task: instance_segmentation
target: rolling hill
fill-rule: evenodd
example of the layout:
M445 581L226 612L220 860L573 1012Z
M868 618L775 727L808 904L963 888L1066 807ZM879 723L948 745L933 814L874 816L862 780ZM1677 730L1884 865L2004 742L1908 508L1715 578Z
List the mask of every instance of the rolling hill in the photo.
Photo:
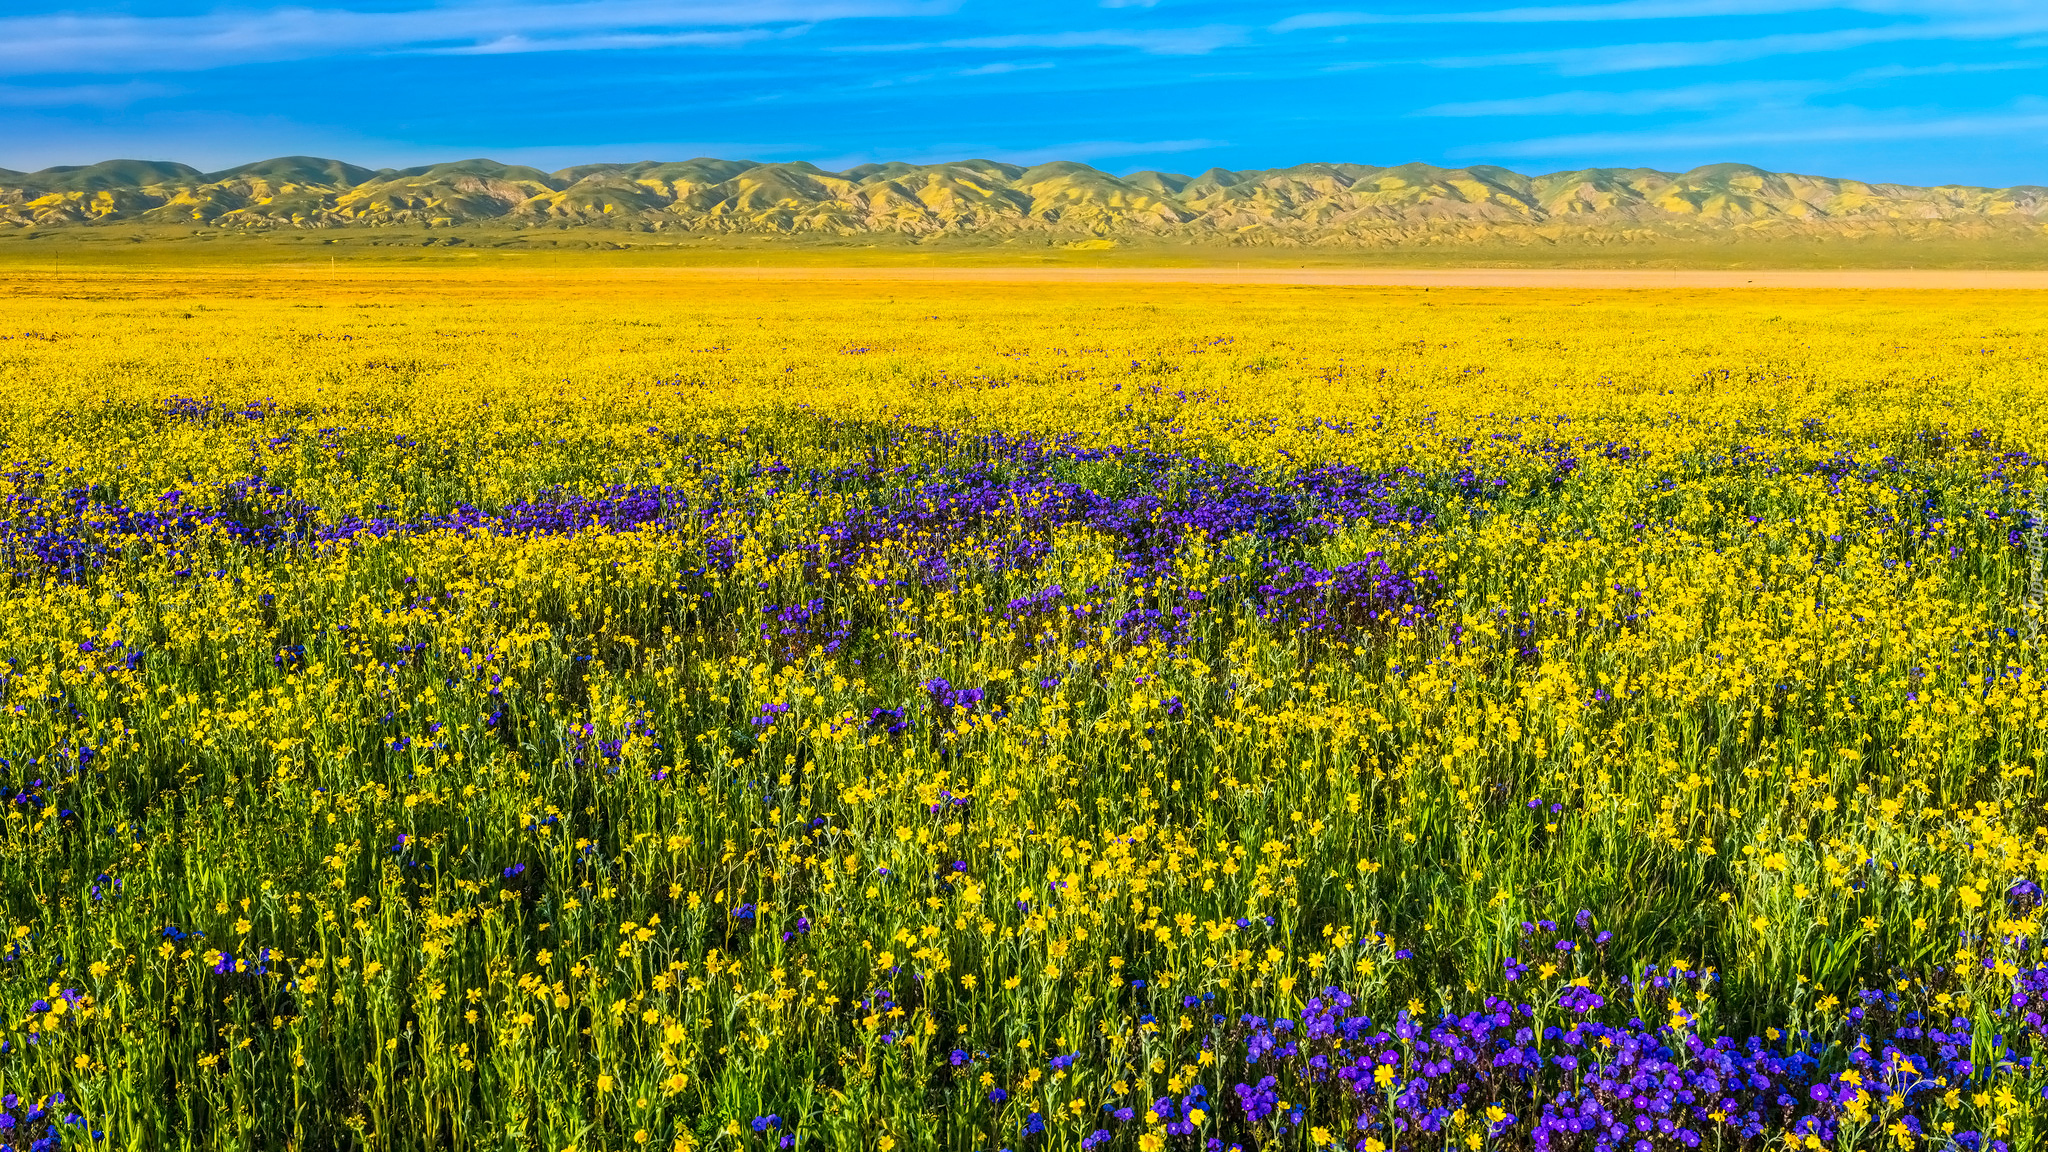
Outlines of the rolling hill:
M870 164L834 173L811 164L717 160L582 165L551 172L479 159L405 169L372 170L314 157L284 157L208 173L177 163L123 160L21 173L0 169L0 233L142 224L210 232L389 228L602 229L670 234L847 237L890 235L915 240L951 237L1063 244L1139 241L1265 246L1374 246L1514 239L1610 242L1696 237L2042 237L2048 224L2048 189L1909 186L1771 172L1740 164L1718 164L1681 173L1644 169L1591 169L1530 176L1491 166L1448 169L1424 165L1312 164L1260 171L1142 172L1120 178L1077 162L1053 162L1027 167L978 159L931 165Z

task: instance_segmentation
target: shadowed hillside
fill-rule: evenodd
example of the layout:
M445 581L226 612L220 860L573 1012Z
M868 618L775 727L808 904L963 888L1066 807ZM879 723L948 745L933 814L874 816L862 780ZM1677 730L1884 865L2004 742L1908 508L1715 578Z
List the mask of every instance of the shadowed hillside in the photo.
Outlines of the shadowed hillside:
M480 159L377 172L333 160L288 156L206 174L182 164L121 160L21 174L0 169L0 226L29 231L117 224L201 227L237 231L475 225L534 230L596 225L615 231L708 235L963 237L1093 243L1109 240L1298 247L1480 242L1513 238L1598 243L1717 237L1734 239L2042 236L2048 189L1903 186L1771 172L1733 163L1676 173L1642 169L1593 169L1528 176L1490 165L1448 170L1425 165L1314 164L1265 171L1143 172L1120 178L1072 161L1025 167L979 159L934 165L872 164L832 173L803 162L766 164L711 159L574 166L553 173Z

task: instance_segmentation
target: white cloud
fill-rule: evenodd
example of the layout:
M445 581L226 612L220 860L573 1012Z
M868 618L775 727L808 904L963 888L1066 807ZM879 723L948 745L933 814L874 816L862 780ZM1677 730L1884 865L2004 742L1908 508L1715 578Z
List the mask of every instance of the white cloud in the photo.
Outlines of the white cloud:
M440 141L400 141L277 116L200 112L147 113L122 124L84 124L38 109L8 110L0 101L0 167L28 171L59 164L87 164L115 157L182 162L210 172L269 157L291 155L335 157L368 168L404 168L477 156L549 170L587 163L630 163L647 160L678 161L698 157L763 161L811 156L822 150L818 143L796 140L668 140L508 144L504 136L475 136Z
M1166 155L1226 147L1229 142L1209 139L1183 139L1139 142L1123 141L1086 141L1018 150L1000 150L984 154L989 158L1030 165L1060 160L1082 161L1131 156Z
M1806 33L1788 33L1744 39L1627 44L1436 59L1423 62L1443 68L1491 68L1505 66L1548 66L1565 75L1592 75L1682 67L1695 67L1741 63L1778 56L1835 52L1873 45L1948 40L1994 40L2048 30L2048 12L2036 12L2001 20L1893 25Z
M161 85L135 81L120 84L57 86L42 88L0 85L0 107L27 108L50 108L73 107L123 108L142 100L175 94L177 90Z
M498 45L497 51L551 51L566 39L582 37L592 46L612 36L620 47L720 42L700 39L710 29L764 29L840 19L930 15L952 10L948 0L749 0L745 2L673 2L669 0L581 0L571 3L476 3L380 12L332 8L285 8L195 16L55 15L0 17L0 74L189 71L242 63L275 62L354 52L456 51Z
M1440 117L1606 115L1644 115L1676 110L1696 110L1793 102L1827 88L1824 84L1762 81L1758 82L1701 84L1660 90L1613 91L1574 91L1505 99L1440 104L1416 111L1415 116Z
M1998 137L2048 128L2048 113L2030 110L1999 114L1921 119L1878 119L1781 127L1750 125L1704 126L1637 132L1584 133L1461 147L1449 153L1460 158L1581 156L1595 153L1636 155L1655 150L1696 150L1795 144Z
M936 41L846 46L831 50L843 52L912 52L939 49L1048 49L1127 48L1154 55L1204 55L1216 50L1247 42L1247 28L1230 25L1212 25L1188 28L1144 30L1107 29L981 36Z
M969 77L1006 74L1018 72L1044 70L1054 68L1054 64L1050 62L1017 63L1007 62L997 62L955 71L953 75L963 77Z
M51 110L18 106L0 114L0 167L29 171L60 164L87 164L114 157L179 162L212 171L268 157L299 154L349 157L370 167L416 163L406 146L272 116L173 112L140 114L121 124L81 122Z
M1398 25L1576 23L1733 17L1824 11L1848 11L1884 15L1959 16L1969 14L2029 13L2037 8L2027 0L1624 0L1606 4L1553 5L1426 13L1389 13L1346 11L1303 13L1272 24L1272 31L1281 32L1362 25Z
M2037 69L2048 65L2048 61L1993 61L1968 63L1947 63L1920 66L1888 65L1861 70L1851 75L1850 79L1855 81L1901 79L1936 76L1985 73Z
M776 34L763 30L743 30L722 32L658 33L607 33L538 38L521 35L509 35L479 44L421 49L423 53L446 55L494 55L548 52L637 49L684 46L731 46L770 38Z
M857 87L861 90L872 90L921 84L949 78L970 78L1054 69L1056 65L1050 62L1019 63L1015 62L995 62L962 69L876 74Z
M928 148L892 150L887 155L860 153L818 159L814 162L826 170L841 171L864 164L886 160L921 166L958 162L971 159L994 161L1029 166L1063 159L1078 162L1126 157L1175 154L1229 146L1227 141L1204 139L1133 141L1091 140L1044 146L1010 147L971 143L941 143Z
M395 167L442 161L457 156L485 156L503 163L522 164L550 171L578 165L601 163L629 164L650 160L668 162L704 157L717 159L767 161L804 153L810 146L798 142L670 141L589 145L573 144L503 147L473 142L464 146L433 149L423 157L416 145L402 163L386 159L380 162Z

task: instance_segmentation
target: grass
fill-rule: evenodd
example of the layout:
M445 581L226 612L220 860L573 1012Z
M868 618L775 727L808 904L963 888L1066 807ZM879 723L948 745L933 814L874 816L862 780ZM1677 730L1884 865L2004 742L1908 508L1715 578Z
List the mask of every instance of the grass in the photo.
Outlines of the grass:
M678 236L581 226L568 229L512 229L478 225L260 232L111 225L86 228L32 229L0 235L0 266L150 267L191 268L324 261L364 264L622 269L672 267L1012 267L1477 268L1780 269L2039 269L2048 266L2048 248L2039 234L1969 237L1686 238L1667 234L1605 239L1542 235L1423 239L1385 247L1348 246L1286 247L1167 243L1133 239L1105 249L1070 248L1067 241L1022 237L912 239L908 237Z

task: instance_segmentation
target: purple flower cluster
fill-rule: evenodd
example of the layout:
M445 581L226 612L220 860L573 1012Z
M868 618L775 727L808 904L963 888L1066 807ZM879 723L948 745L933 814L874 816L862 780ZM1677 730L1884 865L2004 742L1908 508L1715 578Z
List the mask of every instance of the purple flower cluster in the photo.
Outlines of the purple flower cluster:
M1892 992L1865 991L1839 1019L1840 1036L1809 1030L1742 1039L1702 1036L1691 1011L1711 976L1675 966L1621 981L1628 996L1668 1014L1653 1022L1601 1020L1610 997L1575 983L1530 1003L1487 995L1476 1012L1448 1012L1431 1020L1400 1010L1388 1026L1349 1012L1354 1000L1335 986L1307 1002L1299 1020L1245 1018L1244 1065L1265 1074L1234 1087L1242 1121L1253 1130L1283 1131L1314 1122L1357 1133L1357 1147L1432 1148L1469 1133L1526 1147L1593 1152L1663 1152L1749 1142L1781 1131L1831 1144L1888 1130L1917 1138L1930 1132L1928 1111L1953 1089L1980 1091L1989 1080L2029 1069L2033 1058L2020 1049L2042 1039L2041 1009L2048 1008L2048 967L2020 973L2010 1000L2008 1033L1991 1039L1992 1063L1980 1068L1969 1056L1982 1040L1970 1018L1911 1004ZM1986 1143L1975 1130L1952 1133L1955 1144L1974 1151ZM1509 960L1510 977L1528 967ZM1280 1109L1287 1100L1313 1103Z
M942 714L953 713L970 713L981 707L985 699L985 689L956 688L943 678L936 678L925 683L924 688L930 697L934 710Z
M851 620L837 618L828 600L813 598L802 602L786 605L769 605L762 610L766 619L759 629L759 638L780 661L794 660L816 648L827 654L836 653L853 634L854 626Z
M1127 583L1164 575L1187 542L1197 536L1219 543L1245 534L1280 542L1309 541L1361 520L1385 525L1426 523L1429 514L1393 503L1404 474L1370 475L1351 465L1328 465L1278 480L1246 467L1140 447L1085 449L995 435L959 453L972 462L941 468L918 484L895 468L868 478L878 498L819 528L802 550L812 569L847 571L887 545L910 550L925 580L949 584L963 561L999 571L1034 569L1050 552L1054 529L1082 525L1114 541L1128 567ZM1011 606L1016 617L1047 611L1062 593L1050 589ZM1074 477L1092 468L1116 482L1098 490ZM1138 626L1162 632L1156 619Z
M786 1123L782 1117L773 1113L754 1117L750 1124L752 1131L767 1138L772 1145L779 1148L792 1148L795 1143L795 1136L786 1130Z
M626 742L636 736L642 740L650 756L659 758L663 751L661 733L645 715L633 719L618 738L599 738L596 726L588 722L571 726L568 731L570 738L568 750L571 764L575 767L593 766L603 768L608 772L615 772L624 755ZM772 718L765 719L756 717L756 727L772 722ZM772 710L787 711L787 705L771 705Z
M1442 583L1433 571L1406 572L1394 568L1376 551L1361 560L1326 572L1303 563L1281 564L1268 569L1265 582L1255 589L1260 617L1298 632L1324 634L1369 632L1412 627L1431 617L1430 609L1442 595Z
M158 406L164 416L178 422L229 424L264 421L276 413L280 406L274 401L263 398L249 400L238 406L214 398L172 397L161 401Z
M890 736L898 736L908 730L911 725L906 709L901 707L890 708L876 707L870 711L866 724L869 729L882 731Z
M103 1139L105 1133L89 1127L84 1116L70 1105L64 1092L56 1092L34 1103L16 1093L10 1092L0 1097L0 1152L54 1152L65 1145L67 1134L74 1140L89 1137L93 1142Z
M259 948L253 956L239 957L223 950L219 952L212 966L212 971L217 975L244 975L252 977L270 974L269 960L275 955L270 948Z
M236 546L269 550L314 537L317 509L259 472L220 486L207 506L188 505L181 490L171 490L140 507L86 488L69 488L48 497L22 483L28 478L16 473L16 491L0 497L0 551L17 570L30 561L61 579L78 580L127 554L163 551L175 559L185 554L187 542L206 533Z
M144 510L92 489L71 488L52 498L42 494L46 473L15 472L0 544L65 579L80 579L130 549L180 551L209 528L236 545L262 549L438 532L565 536L591 530L626 532L661 525L691 530L712 570L730 570L743 539L723 534L792 490L814 499L851 494L855 507L777 553L798 555L811 571L846 571L885 548L908 549L925 580L949 584L960 562L1000 571L1033 568L1050 553L1053 530L1081 524L1115 541L1133 581L1164 574L1189 539L1199 536L1218 543L1249 534L1269 542L1307 542L1359 521L1386 525L1427 523L1429 513L1393 502L1408 473L1369 474L1351 465L1325 465L1287 477L1143 446L1090 449L994 435L970 443L934 430L901 431L894 449L929 441L944 445L953 463L916 471L879 452L857 465L798 474L777 462L731 478L694 461L700 473L691 487L615 485L591 496L554 488L490 513L469 505L410 521L351 515L321 521L319 511L259 473L211 492L203 505L171 491ZM772 608L770 632L811 643L844 641L851 625L827 619L826 605L814 602ZM1074 477L1084 473L1111 491L1090 487Z

